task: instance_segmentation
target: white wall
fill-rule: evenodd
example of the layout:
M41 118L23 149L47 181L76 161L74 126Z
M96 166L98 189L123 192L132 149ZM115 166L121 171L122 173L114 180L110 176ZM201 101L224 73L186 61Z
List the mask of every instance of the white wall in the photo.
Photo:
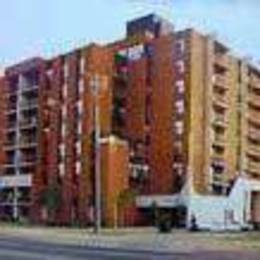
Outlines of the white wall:
M189 207L188 212L188 226L190 226L190 221L193 214L195 216L198 227L204 229L225 229L225 211L227 198L221 197L193 195L190 199Z
M203 229L220 230L230 229L231 230L238 230L245 227L249 227L249 223L251 215L250 209L251 201L251 192L255 190L260 190L260 181L251 181L246 179L238 178L231 192L228 197L222 196L214 196L200 195L194 194L189 197L188 209L187 226L190 226L191 215L195 215L197 222L198 226Z
M197 194L185 187L180 194L159 195L139 196L136 201L137 207L143 208L147 208L151 207L152 203L156 202L159 207L173 208L181 205L187 207L187 227L190 227L191 217L195 215L198 226L203 229L218 230L239 230L242 228L250 227L249 223L251 216L251 195L252 191L260 191L260 181L238 178L233 187L229 196L221 196L201 195Z

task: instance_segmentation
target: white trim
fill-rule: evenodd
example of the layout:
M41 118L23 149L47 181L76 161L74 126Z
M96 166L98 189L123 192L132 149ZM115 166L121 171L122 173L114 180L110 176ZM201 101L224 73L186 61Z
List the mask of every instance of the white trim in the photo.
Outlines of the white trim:
M1 176L0 179L0 188L18 187L31 187L32 185L32 175L30 174L21 174L23 175L5 176Z

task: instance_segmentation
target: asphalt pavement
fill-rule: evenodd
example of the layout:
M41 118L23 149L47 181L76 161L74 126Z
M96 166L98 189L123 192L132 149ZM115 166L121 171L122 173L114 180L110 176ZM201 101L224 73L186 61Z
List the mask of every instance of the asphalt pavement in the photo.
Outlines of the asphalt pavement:
M67 260L71 259L80 260L84 259L85 260L91 259L92 260L162 260L234 260L260 260L260 252L254 252L250 251L246 252L231 251L225 252L226 251L218 252L208 252L172 253L156 253L151 251L147 251L120 249L113 249L97 248L85 246L74 246L51 243L31 240L27 238L21 238L9 236L0 236L0 259L7 260Z
M0 259L7 260L63 260L74 259L79 260L84 259L84 260L88 259L95 260L99 259L114 260L124 260L122 259L131 260L142 260L153 259L151 260L162 259L164 260L173 259L171 254L159 253L139 251L116 249L112 249L96 248L84 246L72 246L50 243L43 242L39 241L35 241L28 239L23 239L14 237L2 236L0 239Z

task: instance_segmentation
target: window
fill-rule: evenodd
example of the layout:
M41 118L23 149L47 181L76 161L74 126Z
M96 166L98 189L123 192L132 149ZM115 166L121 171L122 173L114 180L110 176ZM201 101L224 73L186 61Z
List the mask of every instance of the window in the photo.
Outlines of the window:
M80 74L83 75L84 75L85 69L85 58L83 55L80 59Z
M151 136L150 135L146 135L145 140L145 145L148 146L151 144Z
M174 146L176 149L177 150L180 152L182 148L182 141L180 140L178 140L174 142Z
M81 117L83 110L83 103L81 100L77 102L77 105L78 113Z
M82 142L78 141L76 143L76 150L77 156L81 156L82 149L81 148L81 143Z
M82 124L81 120L79 120L77 126L77 134L80 136L82 133Z
M82 78L81 77L78 83L78 90L79 94L82 94L84 91L84 79Z
M76 163L76 173L78 176L81 172L81 163L82 162L78 161Z
M65 156L65 144L63 143L61 144L60 144L59 148L61 157L62 157L63 160Z
M62 108L62 119L65 119L67 116L67 109L66 105L63 105Z
M184 80L180 80L176 81L176 86L177 94L183 94L185 89L185 87Z
M183 171L183 163L177 162L176 162L173 164L173 168L178 175L182 175Z
M212 83L215 84L217 79L216 75L214 75L216 74L212 75Z
M140 44L141 45L137 45L129 48L128 51L128 58L131 60L137 60L141 58L144 52L144 46Z
M178 73L183 74L185 70L185 65L183 60L180 60L175 63L176 64L176 68Z
M185 50L185 40L183 39L179 39L176 43L176 47L179 53L183 54Z
M175 130L176 134L180 135L183 134L184 127L183 122L184 121L176 121L175 124Z
M65 101L68 95L68 87L66 83L63 85L62 92L63 101L64 99Z
M61 131L62 138L64 139L66 136L66 126L63 122L62 124Z
M175 103L176 112L179 114L183 114L184 112L184 100L177 100Z
M212 190L213 194L219 195L223 194L223 186L219 184L212 184Z
M59 174L60 176L64 176L65 174L65 167L64 163L60 163L59 166Z
M69 75L69 68L67 63L65 61L63 68L64 78L67 79Z
M53 70L52 69L48 69L46 73L49 78L52 78L53 74Z

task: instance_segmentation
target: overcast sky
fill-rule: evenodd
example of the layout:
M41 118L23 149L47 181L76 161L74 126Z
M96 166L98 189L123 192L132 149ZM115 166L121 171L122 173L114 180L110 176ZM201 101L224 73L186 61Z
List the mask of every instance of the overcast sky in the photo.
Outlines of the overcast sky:
M104 43L123 37L125 33L125 22L136 17L152 12L156 12L171 20L177 30L187 27L194 27L204 32L216 32L218 37L243 56L253 56L256 60L260 60L260 0L143 0L26 0L1 0L0 17L0 67L9 65L32 56L43 56L49 57L56 54L68 51L76 47L82 46L94 41Z

